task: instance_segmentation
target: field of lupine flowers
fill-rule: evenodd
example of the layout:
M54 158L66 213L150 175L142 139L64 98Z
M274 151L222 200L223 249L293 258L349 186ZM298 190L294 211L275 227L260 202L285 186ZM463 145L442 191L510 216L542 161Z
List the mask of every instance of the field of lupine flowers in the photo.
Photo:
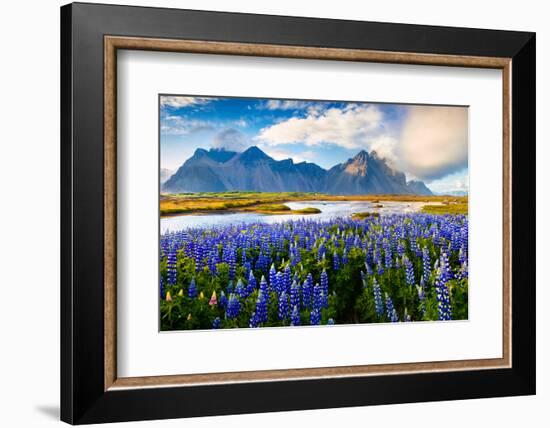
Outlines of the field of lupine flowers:
M468 319L468 218L463 215L416 214L386 215L361 219L337 218L327 221L304 219L273 224L256 223L204 228L192 228L160 235L160 311L161 331L173 330L270 327Z

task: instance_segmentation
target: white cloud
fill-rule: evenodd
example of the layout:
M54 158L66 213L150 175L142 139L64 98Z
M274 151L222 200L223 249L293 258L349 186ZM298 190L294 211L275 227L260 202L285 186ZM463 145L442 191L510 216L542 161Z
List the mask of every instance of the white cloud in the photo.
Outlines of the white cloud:
M315 117L317 117L321 115L325 110L326 112L326 107L322 104L313 104L307 107L308 116L309 115Z
M469 185L468 178L469 177L465 176L454 181L454 188L455 190L464 191L468 191L469 189Z
M304 109L311 105L311 103L306 101L290 100L277 100L271 99L273 100L267 100L261 107L271 110L289 110Z
M221 130L234 127L245 128L250 124L243 118L227 121L218 121L195 119L190 119L185 116L171 115L161 111L161 133L167 135L188 135L196 132Z
M409 109L409 113L402 130L399 147L399 155L407 172L421 179L434 180L463 169L467 167L468 155L468 112L466 108L460 107L436 107L418 106Z
M368 148L370 152L375 151L380 157L384 158L391 167L395 169L401 169L400 160L397 155L397 151L399 142L395 137L388 135L382 135L373 138L369 141Z
M237 130L229 128L218 133L214 138L211 144L212 148L225 149L227 150L240 152L245 150L249 145L247 139L243 133Z
M463 107L423 106L408 106L403 123L388 121L383 112L377 105L370 105L351 103L342 108L319 109L314 103L308 107L306 116L289 118L261 130L255 140L264 147L274 147L282 145L300 143L311 147L326 144L334 144L350 150L374 150L393 167L403 171L409 176L428 181L435 180L466 168L468 157L468 111Z
M429 185L430 189L438 193L446 193L463 192L468 193L469 189L469 184L467 170L463 170L461 171L430 182Z
M313 162L317 155L314 151L303 151L298 154L287 150L276 147L268 146L269 147L262 146L261 149L267 154L271 157L277 160L293 159L294 163L307 162Z
M212 100L211 98L198 97L182 96L160 96L160 103L162 107L167 107L180 108L198 104L205 104Z
M161 119L161 133L167 135L187 135L196 132L205 131L214 129L214 124L208 121L192 119L192 120L177 116L163 116Z
M272 146L282 144L302 143L309 146L314 146L326 143L333 143L350 149L363 148L369 144L369 139L379 136L383 126L382 122L383 114L375 105L361 106L354 104L343 109L337 108L330 108L324 111L314 110L310 111L306 117L300 118L294 117L271 126L262 129L256 139L260 142Z

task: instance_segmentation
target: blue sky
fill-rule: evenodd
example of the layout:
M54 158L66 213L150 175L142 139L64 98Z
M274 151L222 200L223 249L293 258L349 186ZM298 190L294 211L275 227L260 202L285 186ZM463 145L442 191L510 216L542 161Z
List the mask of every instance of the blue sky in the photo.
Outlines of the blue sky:
M313 162L327 169L352 157L361 150L376 150L393 167L406 173L407 177L422 179L436 192L467 190L467 108L346 102L243 98L222 98L162 95L160 101L161 167L174 171L198 149L222 148L239 151L255 145L277 160L291 158L296 162Z

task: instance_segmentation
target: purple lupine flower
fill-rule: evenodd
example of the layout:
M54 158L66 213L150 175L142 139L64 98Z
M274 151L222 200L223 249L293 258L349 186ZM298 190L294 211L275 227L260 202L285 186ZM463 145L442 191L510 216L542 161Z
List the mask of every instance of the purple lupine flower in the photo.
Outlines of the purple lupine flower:
M289 247L290 261L292 266L296 266L297 264L301 262L301 256L299 248L297 244L293 244L291 243Z
M410 247L411 251L415 254L417 254L418 246L415 237L411 237L410 242Z
M233 281L231 280L230 280L226 288L227 293L230 294L234 291Z
M250 271L248 279L248 283L246 288L246 292L248 296L249 295L255 290L257 285L256 280L254 276L252 271Z
M225 291L221 291L220 296L218 302L218 306L223 309L225 309L227 306L228 300L224 292Z
M377 267L378 271L378 275L383 275L384 273L384 268L379 260Z
M217 264L219 263L219 259L218 248L216 247L210 251L208 258L208 267L212 274L215 275L217 274Z
M390 296L386 293L386 314L387 318L392 322L396 322L400 320L399 319L396 311L394 307L393 302Z
M256 269L263 271L265 271L265 270L269 264L269 263L270 258L261 250L255 265Z
M291 277L291 273L289 265L287 265L284 270L283 277L283 279L282 290L288 293L290 292L291 282L292 281Z
M423 280L423 276L421 279L421 284L420 286L416 286L417 290L418 297L420 302L420 306L422 314L423 315L424 315L426 311L425 298L425 293L424 288L422 284Z
M375 306L375 310L378 317L382 317L384 313L384 303L382 299L382 296L380 287L378 283L374 277L373 280L373 291Z
M323 259L325 256L325 251L326 253L325 247L323 242L322 241L318 248L317 254L317 258L319 261Z
M248 259L247 253L247 249L244 245L241 250L241 261L242 265L245 265Z
M303 284L302 291L302 305L306 308L310 308L311 306L313 294L313 281L311 273L308 273L307 277Z
M291 315L291 326L299 326L301 322L300 313L296 304L293 308Z
M453 276L448 257L447 253L444 251L442 251L440 257L439 261L440 261L439 267L440 273L440 277L445 283L445 284L450 280L451 280Z
M235 292L238 296L242 298L246 298L247 296L245 288L243 283L240 277L235 288Z
M197 244L195 248L195 255L194 260L195 258L196 271L199 272L203 267L203 263L205 256L205 252L203 248L202 244Z
M288 318L289 307L288 304L288 297L285 291L283 290L279 297L278 306L278 315L280 320L284 320Z
M426 281L430 278L431 270L431 264L430 255L429 251L427 247L424 247L422 251L422 257L423 275Z
M192 279L189 285L188 292L188 297L192 298L196 298L198 296L198 292L197 287L195 282L195 278L192 278Z
M439 320L451 320L452 318L450 297L449 296L449 290L447 284L447 276L441 268L440 269L437 276L435 282L435 289L437 298L438 306L438 314Z
M272 291L276 291L278 289L277 284L277 276L276 278L277 273L274 263L272 263L269 272L269 284L270 288Z
M300 288L296 281L293 281L290 292L290 303L291 307L298 306L299 308L300 304Z
M165 292L164 281L162 277L163 276L160 276L160 280L159 289L160 299L164 300L166 295Z
M222 258L223 262L227 263L229 267L229 275L230 279L234 279L236 268L236 251L235 249L231 244L223 249L223 254Z
M256 312L253 312L250 319L249 320L249 328L255 328L259 327L259 323L260 325Z
M400 240L398 243L397 248L397 253L399 258L402 258L405 253L405 246L403 242L403 241Z
M177 276L177 258L175 250L171 247L170 249L167 256L167 281L170 286L172 286L176 284Z
M348 261L348 257L347 250L348 249L344 248L342 256L342 265L347 265Z
M313 307L314 309L318 309L320 311L324 306L324 302L323 291L322 287L318 284L316 284L313 289Z
M335 271L338 271L340 266L339 257L337 252L335 251L334 250L333 257L333 267Z
M259 324L267 322L268 317L267 316L267 297L260 289L256 302L256 307L255 314L257 319L257 323Z
M320 311L319 309L313 309L310 314L310 325L319 325L321 320L321 316Z
M469 272L468 263L469 262L465 261L462 266L461 269L462 278L469 278Z
M236 263L234 259L232 258L229 263L229 276L232 280L235 276L236 266Z
M415 279L413 265L412 263L407 256L403 256L403 263L405 268L405 272L406 280L407 285L411 286L411 287L415 285Z
M259 292L260 293L264 296L264 299L268 300L269 298L269 291L267 282L264 276L262 275L260 283Z
M274 282L275 287L275 291L279 294L284 290L284 282L283 273L279 271L278 271L276 275L275 284Z
M462 265L467 262L467 252L464 247L461 247L458 255L459 263Z
M329 318L327 321L327 325L334 325L335 323L335 322L333 318Z
M238 317L240 310L240 303L238 299L235 294L231 293L229 297L227 307L226 313L226 317L229 319L233 319Z
M380 249L376 243L373 252L373 263L377 265L380 264L381 258Z
M217 317L213 320L212 324L212 328L215 329L219 329L221 325L221 321L219 317Z
M467 217L465 217L461 229L461 241L462 247L466 249L467 251L468 245L468 221Z
M243 265L243 266L245 269L245 275L248 276L249 276L252 271L252 263L250 261L246 261Z
M369 275L369 276L373 275L373 271L369 263L367 262L365 262L365 266L367 275Z
M386 239L384 242L385 267L387 269L388 269L392 267L392 253L391 248L388 241Z

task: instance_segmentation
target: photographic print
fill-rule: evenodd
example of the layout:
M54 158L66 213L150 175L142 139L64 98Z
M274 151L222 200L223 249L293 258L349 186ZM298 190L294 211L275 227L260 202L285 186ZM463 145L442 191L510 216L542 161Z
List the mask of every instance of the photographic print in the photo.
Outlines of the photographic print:
M313 326L325 328L341 324L468 320L468 107L311 100L159 95L159 212L160 216L159 311L161 331Z

